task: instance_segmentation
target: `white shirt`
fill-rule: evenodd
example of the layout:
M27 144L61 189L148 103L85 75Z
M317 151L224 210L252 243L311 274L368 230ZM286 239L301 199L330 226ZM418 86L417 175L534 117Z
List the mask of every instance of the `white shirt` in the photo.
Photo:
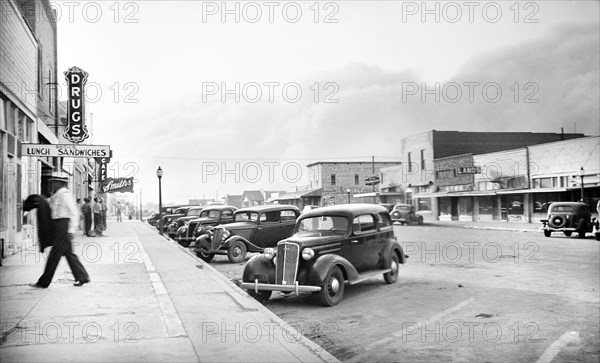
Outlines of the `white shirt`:
M79 222L79 212L72 195L68 191L65 187L61 187L50 199L51 214L51 218L53 219L70 218L69 224L68 233L75 233Z

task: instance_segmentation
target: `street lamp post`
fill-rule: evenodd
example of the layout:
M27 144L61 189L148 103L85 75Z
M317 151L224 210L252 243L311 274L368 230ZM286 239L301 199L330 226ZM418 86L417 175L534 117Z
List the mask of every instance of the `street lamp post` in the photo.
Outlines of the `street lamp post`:
M163 236L163 228L162 209L162 196L161 183L161 179L163 175L163 171L160 166L159 166L156 172L158 178L159 184L159 234Z
M579 173L581 180L581 202L585 201L584 200L584 169L582 166L579 171Z
M140 187L140 196L139 213L139 218L141 222L143 220L142 217L143 212L142 207L142 191Z
M348 187L347 192L347 194L348 204L352 203L350 201L350 191L351 191Z

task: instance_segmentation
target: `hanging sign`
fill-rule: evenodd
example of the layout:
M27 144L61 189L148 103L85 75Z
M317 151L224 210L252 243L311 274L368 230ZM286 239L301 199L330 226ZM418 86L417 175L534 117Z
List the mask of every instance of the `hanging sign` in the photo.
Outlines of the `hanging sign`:
M84 94L85 85L87 81L88 73L77 67L72 67L63 73L66 77L68 88L67 121L67 125L63 134L64 137L69 141L77 144L82 142L90 136L85 125L85 109L84 105L85 101Z
M108 178L100 182L100 192L102 193L125 192L129 192L133 193L133 177L128 178Z

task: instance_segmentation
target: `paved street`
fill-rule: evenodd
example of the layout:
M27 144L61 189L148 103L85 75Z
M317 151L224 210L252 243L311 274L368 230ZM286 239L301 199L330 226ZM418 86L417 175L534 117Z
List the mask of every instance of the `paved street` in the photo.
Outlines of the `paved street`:
M158 235L156 230L137 220L118 223L109 220L108 237L89 238L77 235L74 248L91 276L91 283L80 287L73 287L73 278L65 261L61 262L49 289L36 289L27 285L36 281L43 270L45 260L34 247L6 259L0 268L1 330L0 360L4 362L23 361L123 361L192 361L336 361L331 355L304 337L207 265L176 244Z
M345 361L474 361L521 361L596 361L600 358L599 313L599 245L590 233L586 239L570 238L557 234L548 239L531 224L522 232L517 224L478 225L474 223L453 227L446 222L428 226L395 226L395 232L409 256L407 264L402 266L400 279L395 285L386 285L382 278L347 287L343 301L337 306L324 309L310 293L298 296L275 293L265 306L304 333L339 359ZM244 264L231 264L224 258L216 258L212 265L231 279L240 276Z

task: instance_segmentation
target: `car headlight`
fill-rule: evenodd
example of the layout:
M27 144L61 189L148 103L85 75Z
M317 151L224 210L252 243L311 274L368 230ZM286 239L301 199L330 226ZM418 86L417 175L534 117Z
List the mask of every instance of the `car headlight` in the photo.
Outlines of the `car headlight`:
M232 234L226 229L224 229L223 232L222 237L222 241L224 241Z
M276 254L276 250L273 248L266 248L263 253L264 256L269 260L275 259L274 258Z
M305 248L302 252L302 258L307 261L313 258L315 253L313 252L315 251L310 248Z

